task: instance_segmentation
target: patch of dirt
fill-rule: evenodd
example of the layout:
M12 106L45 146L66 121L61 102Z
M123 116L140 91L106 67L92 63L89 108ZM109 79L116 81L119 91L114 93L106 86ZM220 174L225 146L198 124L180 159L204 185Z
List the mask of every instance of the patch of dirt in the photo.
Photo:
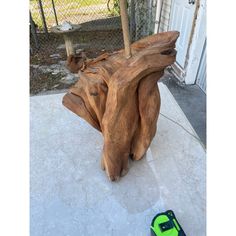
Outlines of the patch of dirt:
M66 89L70 87L72 85L70 84L65 84L60 82L61 78L57 75L53 75L50 73L44 73L40 74L37 74L39 75L35 78L30 80L30 94L33 95L37 94L38 93L51 90ZM31 68L30 73L34 73L34 70L36 69L32 69ZM31 74L31 78L33 77Z
M54 34L49 34L48 38L45 34L39 34L40 49L35 48L33 40L31 39L30 73L30 95L35 95L39 93L47 91L56 90L66 89L72 86L79 79L78 75L71 73L66 67L66 52L64 44L64 41L62 37ZM95 58L102 54L106 52L112 52L122 47L122 33L120 30L114 32L110 31L84 32L73 36L74 41L75 49L80 51L84 51L88 58ZM116 42L121 42L120 45Z

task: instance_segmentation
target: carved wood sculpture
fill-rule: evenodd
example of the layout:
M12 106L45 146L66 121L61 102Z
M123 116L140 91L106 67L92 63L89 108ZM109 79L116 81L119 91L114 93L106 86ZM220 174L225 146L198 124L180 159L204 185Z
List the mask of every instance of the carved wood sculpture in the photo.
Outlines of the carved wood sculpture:
M132 57L126 59L123 50L110 54L106 53L93 60L84 60L83 56L79 59L72 55L68 60L68 67L74 70L80 70L80 79L69 91L63 98L63 104L69 109L84 119L103 134L104 139L103 154L101 162L102 169L105 169L109 179L113 181L126 174L128 170L128 159L131 155L133 160L140 160L146 152L156 132L156 125L160 107L160 97L157 82L163 74L165 68L173 63L176 58L175 43L179 35L178 31L173 31L153 35L142 39L132 44L131 49Z

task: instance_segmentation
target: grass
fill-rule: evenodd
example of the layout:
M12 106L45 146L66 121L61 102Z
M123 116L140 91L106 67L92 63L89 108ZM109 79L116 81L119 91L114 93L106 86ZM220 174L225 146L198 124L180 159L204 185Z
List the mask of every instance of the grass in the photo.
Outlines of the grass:
M54 0L55 7L56 9L57 17L59 24L66 20L74 23L80 23L86 21L91 20L98 15L102 17L114 16L119 14L114 8L114 1L116 0L111 0L109 5L111 10L111 13L107 8L107 0L62 0ZM51 0L42 0L43 8L46 21L48 28L52 27L56 23ZM36 24L37 24L40 30L44 27L42 22L37 0L30 0L30 7L32 16ZM94 7L99 5L103 5L103 8ZM91 19L89 19L88 15L91 15ZM91 7L86 9L85 7ZM85 18L82 16L88 16Z
M79 0L54 0L54 2L55 6L69 4L73 2L79 4L81 6L87 6L94 5L103 4L107 3L107 0L81 0L83 1ZM46 4L45 5L53 3L52 2L52 0L42 0L42 4ZM38 0L30 0L30 4L33 3L38 4Z

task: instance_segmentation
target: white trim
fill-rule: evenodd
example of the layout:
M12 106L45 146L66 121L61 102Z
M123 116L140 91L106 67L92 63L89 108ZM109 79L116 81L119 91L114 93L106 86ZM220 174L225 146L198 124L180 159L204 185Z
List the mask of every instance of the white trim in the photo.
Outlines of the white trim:
M184 82L185 74L186 74L184 69L179 65L177 65L179 64L175 62L175 63L170 66L172 67L170 67L172 72L175 76L180 82Z
M197 14L197 18L195 22L196 23L192 40L189 50L187 65L185 69L186 72L185 81L186 84L193 84L195 83L199 65L201 59L202 51L206 37L206 0L200 0L200 4L199 9Z
M154 33L158 33L159 32L160 24L160 19L162 10L163 0L159 0L157 1L156 10L156 15L154 29Z

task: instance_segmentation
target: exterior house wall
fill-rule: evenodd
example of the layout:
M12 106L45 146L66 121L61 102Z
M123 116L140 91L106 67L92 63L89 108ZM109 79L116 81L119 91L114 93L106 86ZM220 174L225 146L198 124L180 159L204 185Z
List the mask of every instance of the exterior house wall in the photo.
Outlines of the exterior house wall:
M206 93L206 40L204 46L204 47L201 58L199 67L197 75L196 84L198 84L201 89Z
M155 24L156 18L156 10L157 2L160 0L128 0L128 10L129 16L130 30L130 34L132 41L135 41L141 38L154 33ZM159 30L159 32L168 31L169 22L171 9L171 4L172 0L163 0L162 10L161 15Z
M178 77L180 81L184 81L187 84L192 84L197 83L205 92L206 88L206 75L204 74L206 69L206 60L204 60L204 56L200 56L203 54L204 44L206 40L206 0L196 0L197 7L196 12L194 18L194 23L192 26L192 31L191 38L189 42L189 46L188 51L186 58L186 62L184 68L180 68L177 64L172 65L173 73ZM167 31L169 30L170 16L172 4L173 0L163 0L159 30L159 32Z
M169 25L170 16L171 8L171 4L172 0L163 0L163 2L161 14L160 24L159 28L159 32L163 32L168 31Z
M192 84L196 82L196 78L201 59L201 55L205 38L205 30L204 26L205 22L205 8L206 0L196 0L199 10L196 11L195 22L192 27L192 35L189 44L188 52L186 58L186 62L184 68L180 68L177 64L172 65L173 71L179 79L187 84ZM128 0L128 8L130 20L130 30L131 42L136 41L146 36L154 33L155 24L158 20L156 18L157 2L160 0ZM162 4L159 29L158 32L164 32L169 30L170 18L172 7L173 0L163 0Z
M196 82L198 70L199 70L199 66L202 60L202 55L204 47L206 40L206 0L198 0L198 2L197 2L199 5L195 20L194 29L188 54L187 61L185 69L186 72L184 80L186 84L193 84Z

